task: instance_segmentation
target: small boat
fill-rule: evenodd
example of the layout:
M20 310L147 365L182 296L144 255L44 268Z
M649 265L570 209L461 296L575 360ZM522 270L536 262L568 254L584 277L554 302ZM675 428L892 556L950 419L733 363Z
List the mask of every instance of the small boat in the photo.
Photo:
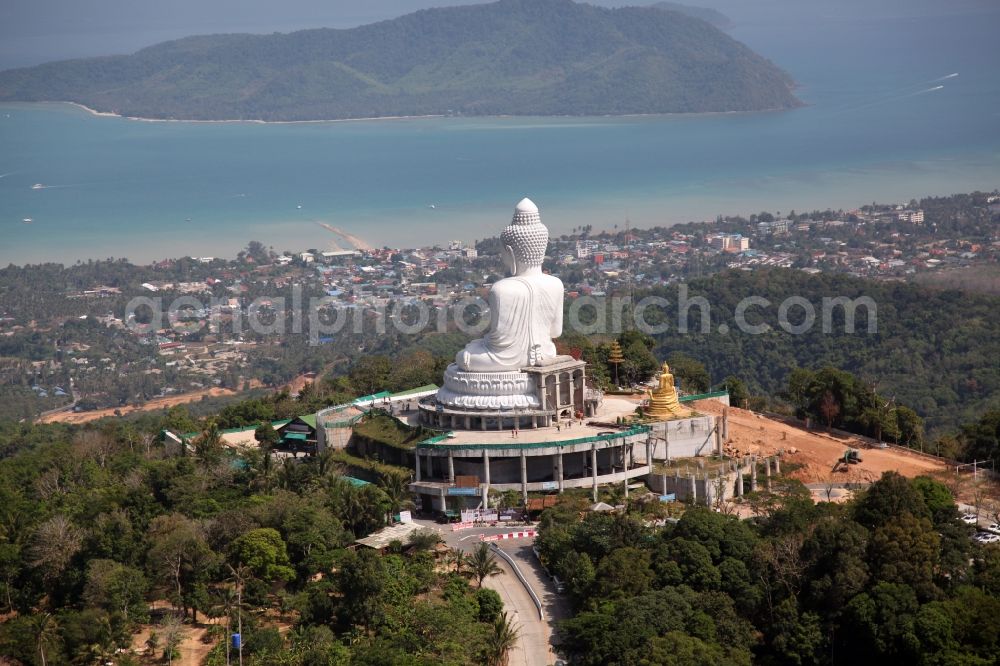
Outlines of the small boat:
M36 183L31 186L31 189L36 190L44 189L46 187L44 184L40 183Z
M302 209L303 207L300 203L298 206L297 204L297 209Z
M25 224L29 224L33 223L33 219L29 217L27 217L22 219L22 223Z
M184 220L187 222L191 222L192 220L193 219L189 217Z
M434 204L430 204L429 203L428 208L432 209L436 209L436 205Z

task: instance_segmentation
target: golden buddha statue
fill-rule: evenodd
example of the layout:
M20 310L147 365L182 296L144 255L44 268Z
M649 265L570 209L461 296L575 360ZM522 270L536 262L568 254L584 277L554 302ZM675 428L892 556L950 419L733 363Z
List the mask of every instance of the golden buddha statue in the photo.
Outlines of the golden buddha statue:
M666 420L689 417L693 414L692 410L686 409L680 404L674 382L674 378L666 361L662 367L662 371L659 378L659 385L657 389L648 391L649 404L644 411L645 416L654 419Z

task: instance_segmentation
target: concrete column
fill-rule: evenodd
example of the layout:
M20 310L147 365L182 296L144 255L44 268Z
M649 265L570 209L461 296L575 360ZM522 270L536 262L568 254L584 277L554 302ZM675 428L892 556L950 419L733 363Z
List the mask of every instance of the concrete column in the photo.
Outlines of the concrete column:
M652 445L653 443L651 438L647 438L646 443L646 464L649 468L649 472L652 473L653 458L652 457Z
M488 499L489 501L489 486L485 484L481 486L482 498L482 509L489 509Z
M631 456L628 449L628 446L623 443L623 453L624 475L624 497L628 499L628 475Z
M489 486L491 482L490 477L490 465L488 451L484 449L483 454L484 480L486 486Z
M487 419L485 415L481 416L480 417L480 424L482 432L487 430Z
M415 463L415 481L420 483L421 479L421 471L420 462L421 458L419 449L414 449Z
M527 483L526 456L525 452L522 448L520 455L521 483L522 485L522 498L526 505L528 496Z
M534 430L538 428L538 418L537 414L531 416L531 426Z
M728 408L724 408L722 414L721 424L722 432L722 437L724 441L728 441Z
M769 490L771 489L771 461L769 458L765 460L765 479L766 489Z
M538 386L538 391L540 399L541 409L544 410L548 409L547 405L546 384L544 379L544 375L536 375L536 382Z
M557 476L558 488L560 495L564 489L564 482L563 453L560 448L557 455Z
M757 464L756 456L751 456L750 461L751 468L750 491L752 492L756 491L757 487Z
M775 456L773 460L774 462L774 470L775 474L780 474L780 457L776 456Z
M469 430L471 429L471 416L467 415L464 418L464 429Z
M597 451L596 444L593 444L591 452L592 476L592 490L593 500L596 504L598 498L597 461Z
M690 498L692 503L696 503L697 499L697 489L696 478L694 474L690 474Z
M723 441L721 433L721 424L717 421L715 429L715 434L716 454L721 457L723 453Z
M670 463L669 444L669 423L664 423L664 459L666 463Z
M737 467L736 490L736 494L738 497L742 497L744 493L744 487L743 470L742 466L738 464Z
M455 483L454 456L453 451L449 449L448 454L448 478L450 485Z

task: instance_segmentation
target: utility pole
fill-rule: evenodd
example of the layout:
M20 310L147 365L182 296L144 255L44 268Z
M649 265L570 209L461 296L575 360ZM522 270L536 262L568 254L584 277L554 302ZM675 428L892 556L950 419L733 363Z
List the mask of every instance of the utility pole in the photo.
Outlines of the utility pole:
M240 666L244 665L243 664L242 652L243 648L242 623L242 591L244 575L246 570L243 566L234 567L229 565L230 570L236 583L237 601L237 632L236 636L240 636L237 647L238 655L238 662ZM229 651L227 645L227 665L229 662ZM234 636L230 636L226 638L231 641Z
M629 314L625 326L625 330L631 330L634 326L634 294L633 271L631 259L632 240L630 232L630 220L626 216L625 225L625 247L626 261L625 265L626 281L627 302Z

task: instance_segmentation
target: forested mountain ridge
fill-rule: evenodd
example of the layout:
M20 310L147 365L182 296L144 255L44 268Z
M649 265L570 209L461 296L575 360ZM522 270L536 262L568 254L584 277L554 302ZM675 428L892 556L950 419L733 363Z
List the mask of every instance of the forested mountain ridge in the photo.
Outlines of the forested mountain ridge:
M755 394L777 395L783 390L790 372L797 367L816 369L829 365L850 372L888 398L915 409L927 422L928 431L939 432L976 419L989 409L999 407L1000 381L996 359L1000 357L1000 322L997 297L954 290L934 290L910 284L878 282L833 274L808 275L796 270L774 269L753 271L728 271L689 282L689 298L704 297L711 306L709 332L700 333L700 307L688 309L689 333L678 332L677 293L671 290L652 290L672 303L664 312L669 329L656 337L660 357L678 351L702 361L715 381L730 374L742 378ZM866 308L857 309L854 333L845 333L844 309L834 308L831 331L822 331L822 299L869 297L876 305L876 330L868 333ZM815 308L816 324L800 335L781 330L777 315L780 304L791 296L803 297ZM770 305L749 308L747 324L767 324L771 329L763 334L746 334L737 330L732 317L738 303L749 296L766 298ZM796 306L789 311L789 324L800 324L803 312ZM721 323L730 328L726 333L719 333Z
M733 23L727 16L712 8L687 5L679 3L664 1L654 3L650 6L664 10L675 11L696 18L703 20L719 28L725 29Z
M0 101L74 101L101 111L148 118L298 120L449 114L484 115L583 115L752 111L789 108L800 104L791 93L792 81L785 72L703 20L655 7L600 8L565 0L502 0L490 4L423 10L399 18L345 30L317 29L270 35L229 34L191 37L159 44L128 55L64 61L0 72Z

